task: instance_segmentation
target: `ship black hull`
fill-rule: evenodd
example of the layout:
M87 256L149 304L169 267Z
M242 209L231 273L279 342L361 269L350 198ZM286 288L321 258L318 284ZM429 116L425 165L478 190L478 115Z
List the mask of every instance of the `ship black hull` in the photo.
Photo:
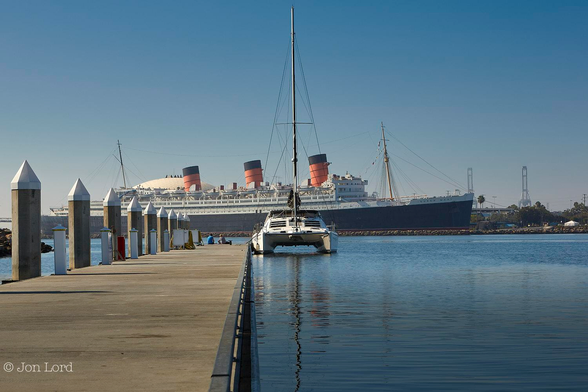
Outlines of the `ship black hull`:
M378 231L401 230L452 230L469 229L472 207L472 201L459 201L461 202L438 203L415 205L328 210L320 211L323 218L327 224L334 223L338 231ZM219 215L212 214L208 215L190 215L191 225L201 231L218 233L227 232L251 232L256 224L264 222L267 215L266 213Z
M472 201L458 201L460 202L437 203L388 207L379 207L327 210L320 211L326 224L334 224L339 232L370 231L411 230L457 230L469 228L472 205ZM256 224L263 223L267 215L266 213L244 213L240 214L224 214L190 215L191 227L206 233L250 233ZM43 216L42 232L46 235L51 235L51 229L58 224L67 225L67 217L51 217ZM91 232L96 235L103 226L103 217L91 216ZM122 230L126 235L126 216L122 216Z

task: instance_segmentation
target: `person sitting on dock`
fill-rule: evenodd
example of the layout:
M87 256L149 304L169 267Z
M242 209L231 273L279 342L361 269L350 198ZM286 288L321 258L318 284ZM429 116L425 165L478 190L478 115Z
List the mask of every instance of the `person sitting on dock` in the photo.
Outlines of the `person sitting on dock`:
M232 245L232 241L230 241L226 240L226 239L223 234L221 234L218 241L219 244L227 244Z
M207 244L214 244L215 242L214 243L214 238L212 234L210 234L207 239Z

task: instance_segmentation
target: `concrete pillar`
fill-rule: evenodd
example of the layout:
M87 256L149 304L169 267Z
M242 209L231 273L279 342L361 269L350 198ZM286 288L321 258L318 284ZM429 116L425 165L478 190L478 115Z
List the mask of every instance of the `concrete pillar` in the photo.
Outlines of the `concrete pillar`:
M110 265L112 259L111 242L109 239L109 235L111 232L110 228L104 227L101 231L101 259L102 265Z
M58 225L52 229L54 237L54 275L67 275L66 254L66 228L60 225Z
M183 229L184 222L183 221L183 215L180 211L177 215L177 223L178 229Z
M137 259L138 257L138 249L139 251L138 242L138 230L134 228L130 228L132 229L129 232L129 238L130 254L130 258L133 259Z
M137 231L137 242L138 256L143 256L142 247L143 228L142 215L142 208L138 201L137 197L134 197L127 208L127 223L129 243L129 255L131 255L131 250L130 233L133 228Z
M170 237L173 236L173 230L177 229L177 214L173 211L175 210L171 209L168 215L168 228Z
M143 213L144 228L145 244L145 250L144 254L150 254L151 247L150 244L151 230L156 229L157 223L156 211L151 202L149 202Z
M170 250L169 244L170 240L169 231L166 229L164 232L164 241L163 252L169 252Z
M150 254L154 255L158 252L156 252L157 244L157 231L154 229L153 229L149 232L149 236L150 240L149 239Z
M68 215L69 237L69 268L72 269L91 266L91 249L90 226L90 195L79 178L75 183L68 195Z
M168 227L168 214L163 205L157 213L157 221L158 243L158 252L164 252L164 245L165 241L164 238L164 232Z
M41 243L40 239L41 233L41 183L27 161L25 160L16 174L11 183L12 211L12 280L17 281L41 276Z
M112 233L112 240L113 260L122 260L122 257L119 257L119 251L124 253L124 249L118 250L118 244L117 237L123 235L122 231L121 216L121 201L112 187L107 194L103 202L104 214L104 226L110 229Z

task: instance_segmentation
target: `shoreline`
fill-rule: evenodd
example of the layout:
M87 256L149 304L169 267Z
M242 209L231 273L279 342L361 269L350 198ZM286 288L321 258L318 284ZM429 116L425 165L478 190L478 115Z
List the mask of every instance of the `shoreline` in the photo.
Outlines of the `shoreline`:
M339 232L339 237L362 236L429 236L452 235L475 235L516 234L588 234L588 226L570 227L565 227L537 227L483 230L472 229L466 230L429 230L425 229L417 230L400 230L364 231L356 230L358 231L348 230ZM252 233L242 232L225 232L221 233L213 232L205 234L212 234L215 238L222 234L227 238L240 237L249 237Z

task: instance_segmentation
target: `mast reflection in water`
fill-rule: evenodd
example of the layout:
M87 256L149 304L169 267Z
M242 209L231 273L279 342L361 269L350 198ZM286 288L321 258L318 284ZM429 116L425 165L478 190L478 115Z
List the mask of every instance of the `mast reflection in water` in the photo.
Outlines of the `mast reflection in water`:
M302 253L253 256L260 372L262 391L356 391L423 390L492 391L499 390L534 391L540 389L580 389L588 383L588 317L588 260L584 257L588 235L546 235L510 236L387 237L343 237L339 254L327 255Z

